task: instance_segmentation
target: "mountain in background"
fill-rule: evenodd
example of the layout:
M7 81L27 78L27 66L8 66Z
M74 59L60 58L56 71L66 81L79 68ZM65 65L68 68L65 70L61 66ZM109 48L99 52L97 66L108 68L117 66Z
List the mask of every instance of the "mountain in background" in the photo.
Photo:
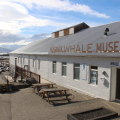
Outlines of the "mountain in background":
M0 53L8 53L19 48L23 47L25 45L1 45L0 48Z
M0 47L0 53L8 53L12 51L12 50Z

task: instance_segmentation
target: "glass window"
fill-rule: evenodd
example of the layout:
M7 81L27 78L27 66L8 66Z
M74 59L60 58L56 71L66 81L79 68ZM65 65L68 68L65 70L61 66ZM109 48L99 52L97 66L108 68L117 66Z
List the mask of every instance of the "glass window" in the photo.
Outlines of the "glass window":
M25 59L23 57L23 64L24 66L24 61Z
M56 73L56 61L53 61L53 73Z
M90 83L94 84L98 84L98 67L96 66L91 66L90 75Z
M21 63L21 58L19 56L19 63Z
M33 58L33 67L35 67L35 60Z
M66 62L62 62L62 76L66 76L67 74L66 75L67 71L67 63Z
M79 81L80 77L80 64L76 63L74 65L74 79L78 79Z
M40 58L38 61L38 69L40 69Z

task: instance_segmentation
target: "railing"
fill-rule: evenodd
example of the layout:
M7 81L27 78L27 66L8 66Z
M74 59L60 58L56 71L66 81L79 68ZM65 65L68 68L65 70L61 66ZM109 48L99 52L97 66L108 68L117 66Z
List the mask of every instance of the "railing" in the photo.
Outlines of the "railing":
M20 75L21 76L24 78L26 78L26 79L30 77L34 77L35 80L40 83L40 75L25 69L20 67L16 65L16 77Z

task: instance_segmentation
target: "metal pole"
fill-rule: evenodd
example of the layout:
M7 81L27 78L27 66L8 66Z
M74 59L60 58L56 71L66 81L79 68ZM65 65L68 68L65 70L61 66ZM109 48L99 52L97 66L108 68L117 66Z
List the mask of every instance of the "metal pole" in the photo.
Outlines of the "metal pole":
M16 81L16 66L17 58L15 58L15 83Z

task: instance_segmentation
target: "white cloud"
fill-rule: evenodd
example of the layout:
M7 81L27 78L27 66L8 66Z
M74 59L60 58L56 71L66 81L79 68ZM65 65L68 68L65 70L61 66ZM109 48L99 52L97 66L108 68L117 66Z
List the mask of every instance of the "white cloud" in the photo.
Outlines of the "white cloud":
M62 11L69 11L80 12L84 14L88 14L93 15L99 17L108 18L111 16L108 16L104 13L100 13L96 11L91 9L90 7L86 5L78 4L73 3L68 0L7 0L13 2L17 2L22 3L27 5L29 9L32 9L34 7L34 3L37 7L41 7L55 10Z
M2 30L4 34L5 33L12 33L12 34L14 33L15 34L20 32L22 28L24 28L34 26L45 26L49 24L49 20L45 19L38 19L28 14L28 12L26 8L16 3L5 2L1 1L3 2L0 2L0 30Z
M85 5L76 4L72 4L69 0L62 0L64 1L58 0L0 0L0 45L5 45L9 44L10 45L25 45L29 43L29 41L32 41L45 38L46 37L51 36L47 34L36 34L32 36L27 38L19 34L23 28L37 27L48 26L54 26L61 29L62 28L70 26L77 23L62 23L50 20L51 19L39 19L30 15L27 9L28 8L25 8L23 4L25 4L30 8L32 9L36 3L37 7L42 7L55 10L64 11L70 11L81 12L85 14L89 14L99 16L97 17L101 17L108 18L109 16L104 15L106 14L101 14L93 10L87 6ZM44 16L47 18L53 18L55 17ZM95 24L93 22L92 25L94 25ZM98 24L96 23L95 23L96 26ZM22 4L19 4L20 3Z
M1 16L0 20L3 20L7 22L8 21L15 20L19 20L20 18L24 18L28 17L28 12L26 8L18 4L4 1L5 2L0 2L0 18Z
M32 8L34 6L33 3L40 7L41 7L58 10L63 11L72 11L81 12L85 14L89 14L98 16L99 17L103 17L108 18L109 16L104 15L106 14L101 14L93 10L87 6L85 5L77 4L73 4L68 0L62 0L64 1L58 0L24 0L1 0L0 5L0 30L2 30L4 34L5 33L10 33L15 34L21 32L21 29L33 26L39 27L44 26L51 25L49 26L64 27L71 25L70 23L61 23L53 21L49 19L39 19L30 15L29 14L27 9L21 4L21 5L15 2L20 2L25 4Z
M33 41L43 39L51 36L50 35L50 34L47 33L35 34L31 36L27 36L27 38L24 34L24 36L19 34L3 33L0 31L0 45L9 45L7 46L12 45L26 45Z
M32 42L27 42L24 40L22 40L17 42L13 42L7 43L8 42L2 43L0 43L0 45L26 45Z
M20 30L23 28L34 27L32 26L36 27L47 26L47 25L54 26L66 26L66 24L61 23L49 20L50 19L39 19L35 17L34 17L31 15L29 15L28 10L23 6L16 3L7 2L5 1L1 1L0 4L0 31L1 29L3 33L7 33L16 34L22 31Z

